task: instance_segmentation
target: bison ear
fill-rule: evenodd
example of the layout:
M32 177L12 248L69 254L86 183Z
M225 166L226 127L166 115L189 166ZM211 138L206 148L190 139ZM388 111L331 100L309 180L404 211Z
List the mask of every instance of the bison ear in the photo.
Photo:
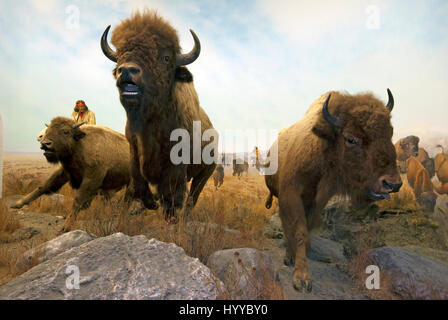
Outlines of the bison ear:
M75 129L75 132L73 136L76 141L78 141L83 138L86 134L82 131L79 129Z
M193 76L189 70L185 67L181 66L182 67L177 67L175 70L175 81L184 82L192 82L193 80Z

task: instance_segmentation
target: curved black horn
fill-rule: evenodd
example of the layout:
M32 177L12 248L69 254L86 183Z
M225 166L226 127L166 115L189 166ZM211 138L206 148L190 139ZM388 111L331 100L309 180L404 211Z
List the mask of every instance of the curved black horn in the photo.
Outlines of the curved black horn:
M388 97L388 102L386 106L391 112L394 106L394 99L392 94L389 88L387 89Z
M194 46L192 50L188 53L184 54L180 54L176 55L176 66L184 66L190 64L196 60L199 56L201 49L201 47L199 39L193 30L189 29L194 39Z
M111 26L109 25L105 30L101 38L101 48L105 56L114 62L117 62L117 55L115 51L110 47L107 41L107 37L109 30Z
M329 94L323 106L322 111L323 116L326 121L333 126L340 128L341 126L339 118L336 117L330 114L328 110L328 103L331 96L331 94Z
M71 128L75 129L78 128L83 125L87 123L85 122L81 122L83 123L79 123L72 126L74 127Z
M49 127L49 125L45 123L45 126L48 127Z

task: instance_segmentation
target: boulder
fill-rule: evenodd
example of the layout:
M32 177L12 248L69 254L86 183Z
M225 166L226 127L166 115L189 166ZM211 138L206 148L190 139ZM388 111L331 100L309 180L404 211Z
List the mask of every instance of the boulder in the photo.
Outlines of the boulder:
M310 238L310 249L307 253L307 257L312 260L317 261L328 263L341 263L346 264L347 260L343 252L343 246L337 242L317 236L312 235Z
M183 249L175 245L162 242L153 239L149 240L143 235L130 237L121 233L117 233L109 236L95 239L59 254L40 264L0 287L0 299L80 299L161 299L165 300L176 299L216 299L219 293L217 288L223 283L213 277L209 269L196 259L186 255Z
M48 260L70 249L95 239L95 237L89 234L84 231L78 230L73 231L62 235L25 252L22 256L19 257L16 264L20 268L28 269L33 262L34 257L34 263L38 264Z
M239 248L237 249L228 249L215 252L208 258L208 265L217 277L224 282L231 296L238 299L259 299L264 287L270 285L275 280L274 269L270 257L266 254L254 248Z
M448 299L448 265L439 262L405 249L391 246L387 247L377 248L370 251L369 254L376 262L381 271L388 273L391 277L394 291L404 299Z

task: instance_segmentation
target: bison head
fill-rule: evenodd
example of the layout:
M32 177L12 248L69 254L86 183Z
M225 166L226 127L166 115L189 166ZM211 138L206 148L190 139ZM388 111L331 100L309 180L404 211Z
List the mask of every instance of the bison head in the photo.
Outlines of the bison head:
M134 111L140 110L160 112L172 99L172 88L176 73L176 68L187 65L195 61L200 53L200 41L194 32L190 30L195 43L194 47L190 53L181 54L178 36L176 30L154 12L146 12L142 14L138 13L132 17L123 21L113 32L111 41L116 48L116 52L107 44L107 37L110 26L106 28L101 39L101 47L106 57L117 63L116 67L113 72L119 92L121 104L129 113L130 109Z
M399 161L400 160L405 160L412 156L417 158L419 151L419 138L416 136L411 135L404 138L399 141L400 151Z
M341 191L351 196L353 204L359 208L364 207L374 200L390 199L390 193L396 192L400 189L402 182L396 166L396 153L392 141L393 129L389 119L394 103L392 94L388 88L389 102L385 105L371 94L361 94L353 96L340 94L336 92L329 94L322 108L322 115L313 128L313 132L328 142L327 154L331 163L329 170L334 170L337 175L338 185Z
M41 141L41 147L48 162L53 163L57 163L66 159L71 159L76 142L85 136L85 133L78 128L85 123L75 124L74 120L62 117L58 117L53 119L51 123L47 127L46 132Z

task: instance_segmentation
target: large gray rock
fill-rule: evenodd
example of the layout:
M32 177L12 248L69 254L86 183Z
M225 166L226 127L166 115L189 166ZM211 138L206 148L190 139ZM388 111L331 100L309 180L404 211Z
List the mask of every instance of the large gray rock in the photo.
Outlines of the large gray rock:
M34 263L38 264L48 260L70 249L95 239L92 235L90 235L84 231L78 230L73 231L62 235L25 252L17 261L17 267L27 269L35 259Z
M331 263L347 263L347 260L343 253L343 246L337 242L317 236L312 235L314 236L310 236L310 249L307 255L309 259L322 262Z
M271 284L275 280L274 269L270 257L266 254L254 248L239 248L233 249L221 250L213 253L208 260L208 265L217 277L224 282L232 297L240 299L258 299L262 293L264 287Z
M384 247L371 250L369 254L378 263L378 267L384 272L388 273L391 277L393 287L396 293L406 299L435 299L440 298L444 299L448 298L448 265L439 262L402 248L394 247Z
M161 242L154 239L148 240L144 235L130 237L121 233L117 233L110 236L92 240L58 255L38 265L15 279L0 287L0 299L132 299L215 299L218 295L217 284L222 285L219 280L214 279L209 269L196 259L187 256L182 248L175 245ZM75 286L76 270L79 269L79 290Z

